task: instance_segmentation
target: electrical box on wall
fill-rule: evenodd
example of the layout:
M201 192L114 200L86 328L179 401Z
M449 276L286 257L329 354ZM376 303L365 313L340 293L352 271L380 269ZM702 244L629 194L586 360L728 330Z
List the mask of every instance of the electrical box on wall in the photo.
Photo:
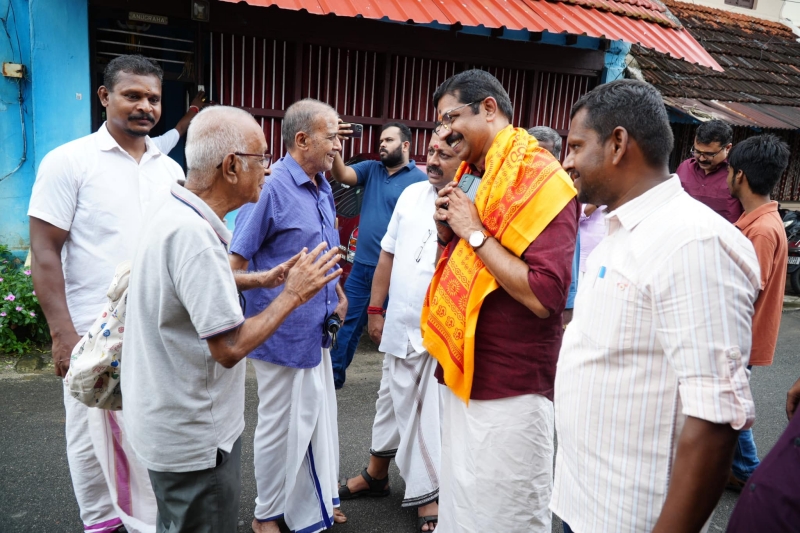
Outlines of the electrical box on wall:
M24 78L25 69L24 65L20 64L3 62L2 67L2 72L4 77L20 78Z

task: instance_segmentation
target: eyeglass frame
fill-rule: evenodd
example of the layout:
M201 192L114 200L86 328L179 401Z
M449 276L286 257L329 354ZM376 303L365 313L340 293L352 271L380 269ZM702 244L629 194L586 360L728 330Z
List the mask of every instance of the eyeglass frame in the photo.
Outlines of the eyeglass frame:
M272 160L272 154L268 153L260 154L256 154L237 152L232 152L232 154L238 156L257 157L261 158L261 163L264 169L268 169L270 167ZM219 170L224 162L224 158L216 167ZM226 154L225 158L226 157L231 154Z
M417 250L415 254L415 262L418 263L421 261L422 252L423 252L425 245L428 241L432 235L433 231L430 229L428 229L428 234L424 240L423 240L422 244Z
M487 97L484 97L479 100L466 104L453 108L449 110L442 114L440 119L435 123L433 132L439 135L440 129L444 128L446 132L450 130L450 126L454 120L460 115L453 117L449 114L451 113L472 105L477 104L484 101ZM447 117L447 123L445 123L445 117Z
M702 157L705 159L712 159L714 158L727 148L727 145L722 147L717 151L713 153L699 151L694 148L690 149L690 153L694 158Z

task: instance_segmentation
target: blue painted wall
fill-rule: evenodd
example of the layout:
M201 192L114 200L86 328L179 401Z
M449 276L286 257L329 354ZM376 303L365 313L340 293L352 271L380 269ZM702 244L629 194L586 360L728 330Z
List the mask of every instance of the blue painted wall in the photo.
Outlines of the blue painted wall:
M611 41L610 45L605 54L605 64L601 79L601 83L607 83L619 79L623 79L626 66L625 59L630 51L632 45L624 41Z
M91 132L91 91L89 71L88 1L82 0L0 0L0 19L5 28L0 28L0 62L22 63L26 68L26 77L22 83L25 139L27 146L26 160L20 169L0 183L0 243L7 244L17 253L24 254L29 245L27 207L39 162L53 148ZM23 152L23 129L20 122L19 86L15 79L0 77L0 178L17 167Z

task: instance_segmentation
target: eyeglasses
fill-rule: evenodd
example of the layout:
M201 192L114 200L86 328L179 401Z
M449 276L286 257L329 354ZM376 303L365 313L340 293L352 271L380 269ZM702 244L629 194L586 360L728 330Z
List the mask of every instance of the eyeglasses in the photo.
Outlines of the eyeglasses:
M438 136L441 131L449 131L452 123L458 116L454 117L450 114L459 110L472 105L482 102L485 98L448 110L442 115L440 117L439 121L435 124L434 131Z
M428 241L430 238L432 234L432 230L428 229L427 235L423 241L422 245L417 249L415 256L415 260L418 264L420 262L423 250L425 245Z
M237 152L233 152L233 155L245 157L256 157L261 159L262 166L266 169L270 167L272 158L272 155L268 153L262 154L254 154ZM224 162L224 160L217 165L217 169L221 168L221 167Z
M725 149L725 147L721 147L718 151L712 153L710 152L705 152L699 151L694 148L690 150L690 154L694 157L697 158L701 157L705 159L712 159Z

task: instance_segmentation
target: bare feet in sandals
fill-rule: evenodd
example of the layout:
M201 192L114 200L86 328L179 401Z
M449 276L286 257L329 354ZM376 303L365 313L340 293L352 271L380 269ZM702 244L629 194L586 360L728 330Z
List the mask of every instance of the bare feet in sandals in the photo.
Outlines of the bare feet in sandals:
M254 518L251 527L254 533L280 533L280 530L277 521L273 521L261 522Z
M347 518L342 511L338 508L334 508L334 523L343 523L347 522Z
M435 501L417 508L418 516L418 530L421 532L427 532L434 531L438 523L438 502ZM428 520L423 520L424 517Z

